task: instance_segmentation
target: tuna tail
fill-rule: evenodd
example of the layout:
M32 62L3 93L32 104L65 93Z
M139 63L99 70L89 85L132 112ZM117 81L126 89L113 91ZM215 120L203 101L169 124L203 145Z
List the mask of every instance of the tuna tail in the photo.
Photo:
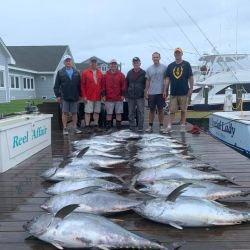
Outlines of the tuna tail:
M163 244L160 242L156 240L153 240L153 242L156 242L152 244L156 245L154 246L160 249L167 250L176 250L182 247L182 245L186 243L185 241L179 242L173 242L173 243L169 245Z

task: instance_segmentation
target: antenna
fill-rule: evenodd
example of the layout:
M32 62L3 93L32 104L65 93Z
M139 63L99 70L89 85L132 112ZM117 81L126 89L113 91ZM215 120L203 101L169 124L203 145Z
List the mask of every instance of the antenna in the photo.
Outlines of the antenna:
M178 0L175 0L176 2L181 8L188 16L190 19L199 30L201 33L209 43L212 47L215 52L219 54L219 53L216 48L213 44L208 38L206 35L200 27L191 16L184 8L179 2Z
M170 14L164 6L163 9L166 13L167 15L171 17L172 21L176 24L185 37L192 46L199 56L202 56L199 52L195 45L193 43L189 38L182 28L181 27L176 21Z
M216 48L213 44L208 38L201 28L200 27L196 22L191 16L179 2L178 0L175 0L176 2L187 15L194 24L205 38L209 43L212 47L215 53L216 52L219 56L220 54ZM233 70L229 67L228 67L235 78L238 82L240 82L237 76ZM228 65L226 61L223 62L227 67Z
M236 53L237 55L238 45L238 1L235 3L237 3L236 10L236 35L235 39L236 47Z

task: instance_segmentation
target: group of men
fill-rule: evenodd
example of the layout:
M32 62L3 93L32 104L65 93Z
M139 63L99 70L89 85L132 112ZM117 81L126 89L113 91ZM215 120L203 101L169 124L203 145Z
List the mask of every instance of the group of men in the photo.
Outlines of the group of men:
M80 74L72 65L72 58L68 54L64 58L64 67L57 72L54 90L57 101L61 103L62 111L63 134L68 135L67 122L67 116L70 111L72 115L73 132L81 134L81 130L77 129L77 122L78 102L82 99L85 105L84 112L85 112L84 123L85 128L90 128L91 114L93 114L94 126L98 130L99 113L101 112L101 101L105 102L106 116L106 128L111 129L113 113L115 111L117 129L121 127L123 108L123 102L125 98L128 102L129 124L131 130L139 132L143 132L144 118L144 109L145 99L148 100L149 114L149 126L145 132L153 132L153 127L154 117L157 109L159 124L159 131L162 133L167 133L171 130L176 111L180 108L181 112L181 118L180 123L182 132L185 130L186 116L187 106L193 90L193 75L190 63L182 59L183 53L182 48L175 48L174 53L175 61L166 66L160 63L161 56L157 51L152 54L153 65L145 71L141 68L141 63L140 58L136 57L132 59L133 68L128 72L126 77L118 68L117 60L113 59L110 62L110 69L103 75L97 66L97 61L95 57L90 59L90 66ZM163 125L164 119L164 108L166 104L166 99L170 92L170 112L166 130Z

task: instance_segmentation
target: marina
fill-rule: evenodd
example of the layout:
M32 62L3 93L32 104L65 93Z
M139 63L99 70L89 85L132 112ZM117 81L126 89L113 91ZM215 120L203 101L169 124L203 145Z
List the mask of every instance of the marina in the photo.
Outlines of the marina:
M21 250L32 249L41 249L46 250L57 249L51 245L36 239L24 240L30 235L23 230L23 225L29 220L43 212L40 206L49 196L43 192L52 184L44 181L39 177L43 172L53 166L58 166L63 160L72 155L74 148L71 142L84 138L88 138L90 135L71 135L68 137L62 137L60 129L57 131L52 131L52 141L51 145L21 163L16 167L11 169L0 175L1 194L0 215L0 249L10 250L11 249ZM186 228L179 230L170 226L150 221L141 217L134 212L130 211L117 214L108 217L117 219L118 223L123 227L145 238L158 241L167 245L173 242L178 242L182 245L181 249L249 249L250 239L249 241L250 223L245 223L238 225L204 228ZM250 187L250 160L205 133L195 134L179 132L179 128L177 124L171 134L171 136L188 145L187 154L192 154L199 160L208 164L216 170L212 172L226 176L229 181L225 185L238 189L249 191ZM239 210L250 211L250 196L241 197L223 198L222 203ZM126 168L122 167L112 170L112 173L119 175L128 174L127 181L132 177L133 173L130 168ZM157 124L154 131L157 132ZM190 123L187 127L191 128Z

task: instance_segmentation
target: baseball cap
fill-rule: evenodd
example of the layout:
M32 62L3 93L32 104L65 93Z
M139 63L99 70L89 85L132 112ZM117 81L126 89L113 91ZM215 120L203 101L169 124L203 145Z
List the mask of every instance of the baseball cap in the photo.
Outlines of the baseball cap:
M115 59L111 59L110 62L110 64L115 63L117 64L117 61Z
M176 47L178 48L175 48L174 53L177 52L183 53L182 49L180 47Z
M135 57L132 59L132 63L133 62L139 61L140 63L140 58L139 57Z
M91 57L90 60L90 62L97 62L97 59L95 57Z
M67 54L68 55L64 55L63 60L64 61L68 59L72 59L72 57L71 56Z

